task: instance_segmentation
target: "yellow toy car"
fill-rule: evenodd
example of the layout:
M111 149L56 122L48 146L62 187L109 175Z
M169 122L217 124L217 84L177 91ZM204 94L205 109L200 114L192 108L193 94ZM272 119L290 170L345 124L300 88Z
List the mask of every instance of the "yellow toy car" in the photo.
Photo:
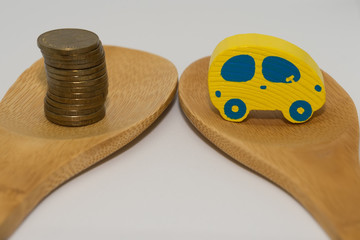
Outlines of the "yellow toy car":
M213 104L219 111L223 118L230 121L239 122L245 119L251 110L280 110L286 119L294 123L299 123L307 121L312 116L313 112L321 108L325 102L325 90L321 71L313 59L304 51L298 47L284 40L270 36L258 34L241 34L227 38L218 44L211 57L208 75L208 85L210 98Z

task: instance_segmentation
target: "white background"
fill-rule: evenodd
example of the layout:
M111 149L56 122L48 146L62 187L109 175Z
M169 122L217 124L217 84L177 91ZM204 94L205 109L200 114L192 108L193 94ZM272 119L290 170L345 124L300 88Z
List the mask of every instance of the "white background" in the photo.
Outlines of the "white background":
M246 239L309 239L324 240L329 238L306 210L283 190L234 162L206 141L192 128L182 113L177 99L159 121L148 131L131 144L91 170L77 177L57 190L44 200L28 217L12 236L11 240L34 239L38 240L61 239L152 239L156 240L181 239L191 240ZM140 49L157 54L169 59L176 65L180 75L190 63L211 53L219 41L234 34L253 32L273 35L287 40L306 50L322 68L335 78L350 95L360 110L360 2L352 0L300 0L242 1L238 0L200 1L191 0L171 1L72 1L60 0L55 2L45 1L1 2L0 11L0 67L1 71L0 98L4 95L20 74L42 55L36 45L38 35L52 29L67 27L83 28L96 32L104 44Z

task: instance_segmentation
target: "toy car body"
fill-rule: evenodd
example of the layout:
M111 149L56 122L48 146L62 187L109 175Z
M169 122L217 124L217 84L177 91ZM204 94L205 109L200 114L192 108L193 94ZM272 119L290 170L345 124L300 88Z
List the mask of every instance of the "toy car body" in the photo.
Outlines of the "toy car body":
M299 123L307 121L313 114L313 112L321 108L325 102L325 90L321 71L313 59L304 51L298 47L284 40L270 36L258 34L242 34L233 36L224 40L218 44L211 57L208 75L208 85L210 98L213 104L219 111L223 118L230 121L239 122L245 119L251 110L280 110L286 119L294 123Z

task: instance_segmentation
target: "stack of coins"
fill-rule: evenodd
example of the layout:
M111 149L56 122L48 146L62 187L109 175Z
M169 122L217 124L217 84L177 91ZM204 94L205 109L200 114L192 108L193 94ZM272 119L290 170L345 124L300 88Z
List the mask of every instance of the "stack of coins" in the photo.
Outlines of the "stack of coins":
M44 58L46 74L47 74L48 90L44 102L44 110L46 118L53 123L64 126L83 126L95 123L104 118L105 114L105 102L108 90L108 80L105 61L105 54L101 42L96 34L86 30L76 29L59 29L44 33L38 37L37 42Z

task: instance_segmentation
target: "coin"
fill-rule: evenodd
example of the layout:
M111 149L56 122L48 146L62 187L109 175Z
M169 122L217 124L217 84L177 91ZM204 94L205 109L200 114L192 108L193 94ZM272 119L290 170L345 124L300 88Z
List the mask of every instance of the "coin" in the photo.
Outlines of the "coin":
M78 92L80 93L72 92L63 92L50 88L48 91L52 94L59 97L63 98L74 99L83 99L95 97L99 95L101 95L105 98L106 98L108 91L107 87L102 88L104 89L95 90L97 91L87 92Z
M79 127L86 126L92 124L93 124L100 121L101 120L105 117L105 112L101 115L99 115L92 119L85 120L81 121L63 121L51 118L52 117L46 116L46 117L48 120L58 125L69 127Z
M105 61L98 65L87 69L59 69L45 64L46 70L48 72L49 72L60 75L67 76L80 76L89 75L99 71L104 68L106 68L106 64Z
M107 78L106 69L107 68L104 68L99 71L92 74L86 75L81 75L67 76L56 74L49 72L47 72L47 76L52 79L59 81L62 83L65 81L65 82L69 82L71 81L75 82L84 81L90 81L94 80L98 78Z
M68 104L72 104L76 105L81 104L95 104L100 102L104 103L107 97L102 94L100 94L94 97L85 98L81 98L73 99L61 97L55 95L48 91L47 94L48 98L49 98L60 103Z
M68 61L80 60L89 59L87 60L95 59L99 58L104 52L103 47L100 42L99 46L95 49L89 52L80 54L68 55L50 54L46 52L42 51L41 50L43 57L49 59L53 60Z
M46 59L44 59L44 62L49 66L51 66L55 68L69 70L81 70L94 67L104 62L105 60L105 55L102 56L102 57L97 60L93 62L88 62L82 63L84 62L78 62L74 61L73 63L65 64L67 63L56 62Z
M95 118L96 117L99 115L102 115L105 111L105 107L102 107L101 109L93 113L89 114L73 116L67 115L56 114L45 109L45 111L46 115L54 119L60 120L63 121L81 121Z
M76 56L69 58L65 59L59 55L47 55L43 53L44 60L47 62L57 64L85 64L98 61L100 59L104 56L104 51L102 51L95 54L93 54L93 55L81 58ZM81 56L83 55L78 55ZM70 56L65 56L68 57Z
M83 104L68 104L60 103L54 100L53 100L47 96L46 95L45 100L48 104L57 108L63 109L66 110L78 110L89 109L101 106L103 105L105 101L101 101L89 103Z
M50 58L51 57L45 57L44 60L48 65L53 66L56 64L57 65L66 65L64 66L71 65L83 65L98 62L99 60L100 59L104 57L104 53L101 53L103 54L95 55L92 57L91 57L83 59L62 60Z
M102 108L104 106L102 105L101 105L97 107L86 109L65 109L57 108L51 105L45 100L44 103L44 108L48 111L52 112L56 114L64 115L68 115L73 116L90 114L96 112Z
M70 93L81 93L98 92L98 94L102 93L108 86L108 82L106 81L104 81L100 83L95 85L89 86L64 87L60 86L54 85L50 82L48 82L48 90L53 89L59 92Z
M71 87L89 87L105 82L107 82L107 76L105 76L103 77L97 78L92 80L82 81L62 81L50 78L49 76L47 80L49 85L54 86L62 87L66 88Z
M49 88L48 91L53 94L60 97L74 99L79 99L95 97L102 94L105 98L107 94L107 86L99 90L88 92L66 92L57 90L53 88Z
M45 52L50 54L69 55L88 52L97 48L100 42L98 36L94 33L86 30L80 29L58 29L43 33L38 37L37 42L40 49Z

